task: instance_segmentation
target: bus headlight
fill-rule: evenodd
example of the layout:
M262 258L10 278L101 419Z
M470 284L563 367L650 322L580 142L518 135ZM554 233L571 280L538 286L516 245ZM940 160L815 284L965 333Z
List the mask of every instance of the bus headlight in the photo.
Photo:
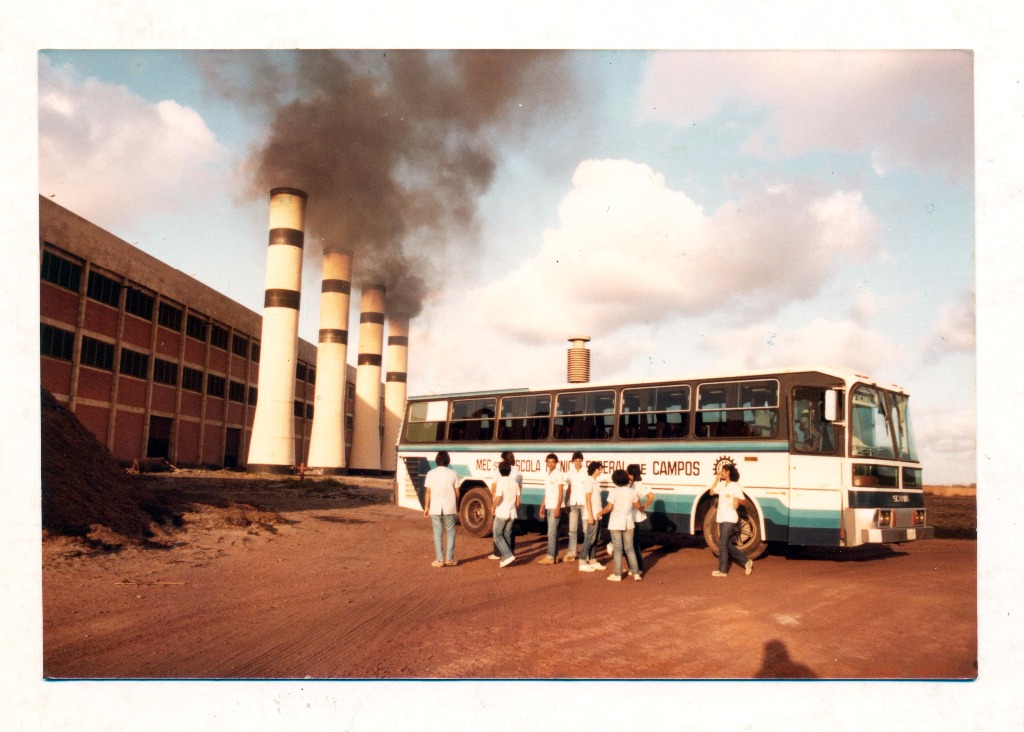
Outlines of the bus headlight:
M893 511L890 509L879 509L877 516L877 526L880 528L893 526Z
M926 513L925 509L915 509L913 516L913 526L926 526Z

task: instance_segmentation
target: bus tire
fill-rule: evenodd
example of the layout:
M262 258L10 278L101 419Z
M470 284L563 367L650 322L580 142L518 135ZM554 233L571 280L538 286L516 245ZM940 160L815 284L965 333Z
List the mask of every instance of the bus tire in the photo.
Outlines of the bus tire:
M490 493L485 488L475 487L466 492L461 501L459 509L459 520L464 530L471 535L482 538L491 535L493 520L493 508Z
M743 510L740 514L740 520L737 524L733 541L751 561L761 556L767 548L767 543L761 535L758 515L755 508L750 507ZM717 498L704 516L703 533L705 542L715 556L719 556L719 525L717 521Z

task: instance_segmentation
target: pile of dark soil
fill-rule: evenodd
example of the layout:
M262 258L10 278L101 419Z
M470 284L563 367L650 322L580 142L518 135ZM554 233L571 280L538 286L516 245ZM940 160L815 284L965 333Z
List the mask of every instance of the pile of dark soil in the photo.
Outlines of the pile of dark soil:
M107 449L81 424L73 413L55 400L49 392L41 390L41 431L42 525L44 536L72 536L81 537L96 545L114 546L126 543L145 543L154 537L151 524L166 513L160 501L156 500L137 478L129 474L116 463Z

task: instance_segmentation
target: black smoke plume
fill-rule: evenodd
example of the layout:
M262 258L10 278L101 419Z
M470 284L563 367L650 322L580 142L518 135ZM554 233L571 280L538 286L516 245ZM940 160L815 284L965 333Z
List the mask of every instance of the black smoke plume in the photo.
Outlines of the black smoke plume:
M544 51L303 51L260 53L225 52L205 59L208 76L220 91L262 113L267 135L251 151L245 167L249 195L265 198L273 187L297 187L309 193L307 213L307 251L319 262L318 247L352 253L356 285L379 284L387 288L388 311L411 318L420 312L425 295L473 253L480 229L476 202L491 184L501 151L523 139L529 128L548 122L569 100L568 66L564 54Z

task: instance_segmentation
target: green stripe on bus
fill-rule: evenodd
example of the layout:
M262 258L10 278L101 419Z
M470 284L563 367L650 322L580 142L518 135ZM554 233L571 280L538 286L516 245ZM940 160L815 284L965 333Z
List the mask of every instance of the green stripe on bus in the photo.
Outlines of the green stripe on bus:
M737 452L789 452L789 444L785 441L716 441L685 443L674 442L662 443L636 442L597 442L523 443L499 442L480 444L439 443L405 444L399 446L399 452L427 452L444 450L450 453L475 452L487 454L508 450L517 454L548 453L569 453L578 450L588 453L621 452L642 452L665 453L730 451Z

